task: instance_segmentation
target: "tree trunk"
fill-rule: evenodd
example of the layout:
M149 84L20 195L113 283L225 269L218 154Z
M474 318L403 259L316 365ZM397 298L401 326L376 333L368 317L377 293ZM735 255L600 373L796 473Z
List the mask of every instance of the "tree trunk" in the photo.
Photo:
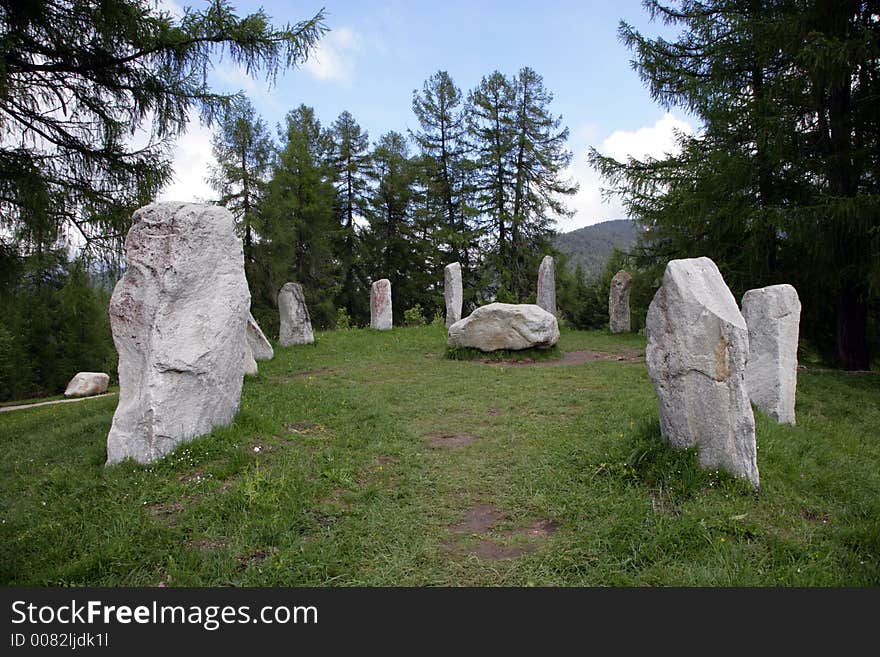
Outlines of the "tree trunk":
M837 318L837 356L840 366L847 370L869 370L869 357L866 328L867 324L867 305L856 286L849 281L843 280L838 295Z

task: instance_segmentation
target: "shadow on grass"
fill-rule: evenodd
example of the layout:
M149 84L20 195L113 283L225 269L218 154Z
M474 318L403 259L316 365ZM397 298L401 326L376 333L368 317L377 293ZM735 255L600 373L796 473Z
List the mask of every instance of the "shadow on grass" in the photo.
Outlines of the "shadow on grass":
M556 360L562 358L563 354L557 344L549 348L532 348L520 350L510 350L506 349L484 352L478 349L465 347L447 348L443 357L450 360L505 361L513 361Z

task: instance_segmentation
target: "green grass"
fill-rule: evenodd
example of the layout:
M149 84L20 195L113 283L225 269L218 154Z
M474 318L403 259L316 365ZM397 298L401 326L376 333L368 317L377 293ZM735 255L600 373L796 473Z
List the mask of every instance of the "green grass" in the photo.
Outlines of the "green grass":
M129 463L105 469L105 444L116 397L0 414L0 580L5 585L318 585L703 585L878 586L880 580L880 376L805 372L799 380L798 427L781 426L756 415L762 488L758 492L724 474L697 468L693 453L672 451L660 443L654 394L643 363L609 360L562 367L524 367L445 359L444 329L431 326L380 332L357 330L318 334L317 346L282 348L245 385L240 412L232 425L185 445L161 461L145 467ZM564 330L560 350L630 351L644 347L644 338ZM494 505L500 520L482 532L456 532L454 526L477 504ZM532 547L535 551L495 562L476 554L486 541L507 548ZM475 442L459 447L433 447L431 437L469 433ZM515 531L541 520L552 520L559 530L544 538Z

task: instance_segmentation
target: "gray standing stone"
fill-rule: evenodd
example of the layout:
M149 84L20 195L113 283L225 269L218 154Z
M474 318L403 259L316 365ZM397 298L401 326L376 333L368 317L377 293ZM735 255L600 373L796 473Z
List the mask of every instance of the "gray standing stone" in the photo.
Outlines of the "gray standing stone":
M447 328L461 319L463 300L463 290L461 268L460 263L456 262L446 266L444 272L444 288L446 311L446 319L445 323Z
M609 307L610 329L611 333L631 332L630 292L632 284L632 277L628 272L621 270L615 274L611 281L609 296Z
M245 350L244 373L246 375L256 375L258 372L258 367L249 343L246 340Z
M548 255L543 258L539 268L538 274L536 304L551 314L555 316L557 311L556 302L555 273L555 265L553 257Z
M63 395L70 397L75 396L88 396L102 394L107 391L109 383L109 375L106 373L88 372L78 372L71 380L68 384Z
M475 348L485 352L503 349L518 350L529 348L549 348L559 340L558 322L555 316L535 304L508 304L495 302L478 308L466 318L462 319L448 328L448 345L453 348L460 347Z
M746 383L751 401L759 408L780 423L795 424L795 409L797 378L797 353L801 305L795 288L786 283L747 291L742 300L742 310L749 332L749 356L745 376Z
M669 444L677 448L696 447L702 467L720 467L748 480L757 487L759 479L756 457L755 422L745 383L745 371L749 348L748 328L734 298L713 261L704 257L669 261L661 285L649 307L646 329L647 337L646 358L649 374L658 397L661 434Z
M370 328L377 330L389 330L393 327L391 284L388 279L381 279L372 283L371 290L370 304L371 318Z
M234 218L228 210L218 206L170 202L149 205L136 211L126 241L127 270L114 289L110 305L112 335L119 357L119 400L107 441L107 464L130 458L145 464L160 458L180 444L231 422L238 411L246 356L246 326L250 297L245 277L242 244L235 231Z
M279 343L283 346L310 344L315 342L308 309L305 300L301 285L297 283L288 282L280 289L277 300L280 316L280 334Z
M271 360L274 356L274 349L250 312L248 314L246 337L248 346L250 347L252 357L256 360Z

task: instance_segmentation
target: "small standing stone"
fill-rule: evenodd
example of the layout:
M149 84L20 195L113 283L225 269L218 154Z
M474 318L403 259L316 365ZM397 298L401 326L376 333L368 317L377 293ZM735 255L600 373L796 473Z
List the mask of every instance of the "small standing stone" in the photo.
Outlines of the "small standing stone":
M537 286L536 304L551 314L555 316L557 311L556 302L555 273L555 263L552 256L547 255L543 258L539 268Z
M389 330L393 327L391 284L388 279L381 279L372 283L370 300L371 320L370 328L377 330Z
M745 371L749 348L748 328L735 300L714 262L704 257L669 261L661 285L649 307L646 326L647 341L646 360L650 377L658 398L661 434L669 444L677 448L696 447L701 466L709 468L720 467L748 480L757 488L759 481L756 454L755 422L745 382Z
M795 407L797 380L797 354L801 305L795 288L786 283L747 291L742 300L742 310L749 332L749 358L746 368L745 380L752 403L780 423L795 424Z
M630 293L632 283L632 276L627 272L622 270L617 272L611 281L609 296L609 307L610 329L611 333L623 333L631 331Z
M256 375L258 372L258 367L251 348L250 343L246 342L246 345L244 359L244 375Z
M446 311L446 319L445 323L447 328L461 319L463 300L463 290L461 268L460 263L456 262L446 266L444 272L444 287Z
M279 343L283 346L310 344L315 342L308 309L305 300L301 285L297 283L287 282L281 289L278 295L278 304L280 316L280 336Z
M107 441L107 464L130 458L145 464L160 458L180 444L231 422L239 408L246 353L246 328L250 297L244 270L242 240L236 235L234 218L226 208L210 205L170 202L152 204L136 211L126 239L127 270L114 289L109 308L113 338L119 357L119 400Z
M246 338L254 360L271 360L274 356L274 351L272 346L250 312L249 311L248 316Z
M75 396L88 396L102 394L107 391L109 383L109 375L106 373L88 372L79 372L70 380L63 395L70 397Z

